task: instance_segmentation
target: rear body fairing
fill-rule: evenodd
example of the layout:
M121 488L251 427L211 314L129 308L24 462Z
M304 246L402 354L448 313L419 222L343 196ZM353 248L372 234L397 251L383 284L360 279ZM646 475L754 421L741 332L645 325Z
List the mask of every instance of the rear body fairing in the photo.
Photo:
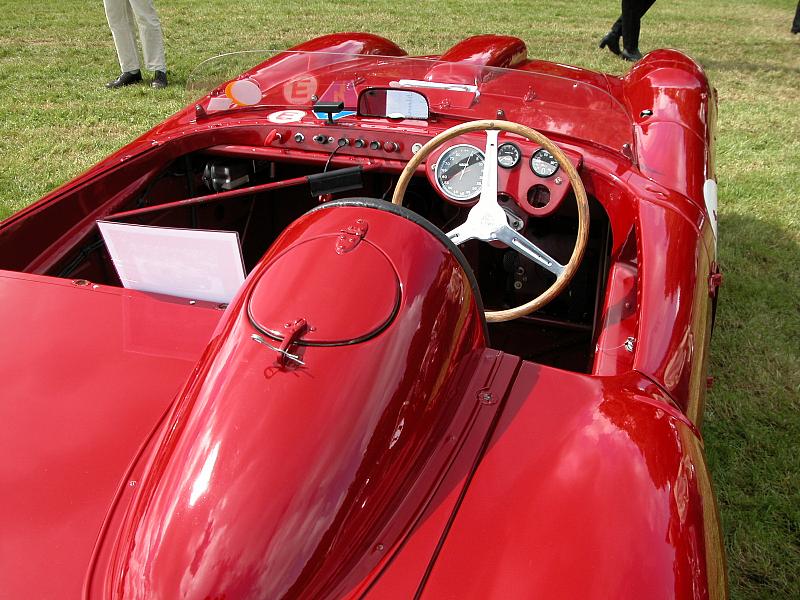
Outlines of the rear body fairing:
M98 565L95 593L128 598L163 597L206 597L222 590L251 597L315 597L346 594L371 579L390 549L399 544L438 484L465 436L485 434L486 423L473 432L481 401L479 391L487 387L502 397L510 374L498 353L487 354L484 327L470 278L442 241L412 221L385 210L346 204L312 212L288 229L253 272L227 312L214 343L177 402L166 429L144 471L142 484L132 496L123 525L107 539L113 548L108 566ZM272 302L281 297L281 288L294 285L297 273L314 278L314 269L304 269L305 247L314 247L320 273L327 271L339 286L310 288L329 301L321 305L297 299L288 306L315 327L293 347L303 363L280 368L281 355L251 338L262 290L272 290ZM361 295L372 274L353 270L353 256L370 256L376 251L386 256L400 283L399 304L389 323L367 338L315 344L313 335L329 336L325 323L336 324L350 307L336 304L335 294ZM344 252L336 245L341 232L357 220L369 229L361 242ZM276 269L274 265L294 261L297 269Z

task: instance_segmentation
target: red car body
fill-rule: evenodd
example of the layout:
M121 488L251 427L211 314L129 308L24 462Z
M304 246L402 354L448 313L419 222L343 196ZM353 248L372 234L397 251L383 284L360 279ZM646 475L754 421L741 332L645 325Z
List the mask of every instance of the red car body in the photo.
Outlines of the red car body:
M390 41L362 33L320 37L266 61L242 76L263 88L311 73L319 90L347 75L357 92L391 87L396 63L413 79L443 84L426 92L432 115L427 121L351 114L332 122L302 106L235 106L215 113L208 102L227 93L223 86L0 225L2 434L0 595L11 598L498 598L719 598L728 595L721 535L700 435L713 307L719 281L713 208L715 97L700 66L676 50L654 50L621 78L527 58L522 41L497 35L468 38L440 56L398 63L405 53ZM323 164L363 167L366 196L380 195L414 153L412 148L460 121L501 116L547 133L575 164L593 203L594 240L587 251L588 273L551 314L493 328L484 321L482 301L513 295L531 284L498 253L467 261L428 221L416 221L412 211L334 191L300 201L286 182L320 172ZM250 275L228 306L122 288L97 233L97 221L122 212L146 217L145 224L240 228ZM564 238L572 230L568 184L537 178L526 168L532 145L516 139L525 159L516 171L500 169L499 183L525 224L558 213ZM242 161L254 181L265 164L278 175L263 175L268 197L247 215L231 190L213 200L149 213L140 209L202 196L198 165L221 158ZM417 172L417 206L430 206L437 195L447 211L464 207L445 200L430 171L436 154ZM451 86L477 81L481 99L449 114ZM302 368L252 339L258 331L297 351ZM551 202L543 207L526 201L537 184L546 187ZM348 141L337 153L311 141L315 135ZM333 252L346 231L360 252ZM288 108L304 113L294 121L274 122ZM509 81L506 96L490 90L505 78ZM299 321L315 326L292 337ZM331 57L318 66L306 59L327 54ZM369 231L352 233L362 220ZM587 306L576 318L571 306Z

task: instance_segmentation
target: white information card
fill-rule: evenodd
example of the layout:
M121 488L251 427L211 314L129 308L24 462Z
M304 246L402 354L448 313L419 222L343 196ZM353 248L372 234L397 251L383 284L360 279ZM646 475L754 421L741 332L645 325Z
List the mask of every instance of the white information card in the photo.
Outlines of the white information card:
M238 233L226 231L195 230L98 221L98 225L124 288L221 303L230 302L246 278Z

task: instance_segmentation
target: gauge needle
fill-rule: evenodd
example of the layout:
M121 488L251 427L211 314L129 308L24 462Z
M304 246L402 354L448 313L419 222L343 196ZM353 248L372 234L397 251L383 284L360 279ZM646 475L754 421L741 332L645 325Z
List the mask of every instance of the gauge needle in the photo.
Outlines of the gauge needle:
M458 179L460 180L463 179L464 174L470 165L469 163L470 159L471 158L468 158L464 167L462 170Z

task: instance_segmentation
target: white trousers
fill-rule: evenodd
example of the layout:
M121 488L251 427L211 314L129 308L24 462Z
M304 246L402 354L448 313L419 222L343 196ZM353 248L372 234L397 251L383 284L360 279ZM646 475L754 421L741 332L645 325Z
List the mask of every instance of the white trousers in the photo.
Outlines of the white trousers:
M146 69L153 71L166 71L166 67L163 38L160 21L153 4L153 0L103 0L108 23L112 33L122 73L141 69L137 50L133 25L135 21L138 25Z

